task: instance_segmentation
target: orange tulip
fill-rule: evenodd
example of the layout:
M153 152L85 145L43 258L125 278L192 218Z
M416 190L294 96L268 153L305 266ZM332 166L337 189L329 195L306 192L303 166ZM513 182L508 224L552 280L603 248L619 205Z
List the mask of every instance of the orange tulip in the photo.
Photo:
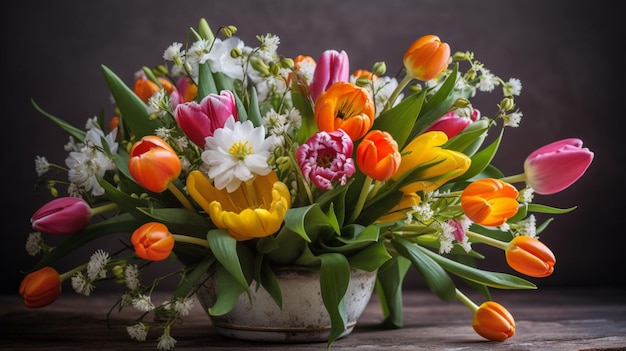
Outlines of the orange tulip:
M450 48L448 44L440 41L439 37L434 35L426 35L416 40L405 52L403 62L408 75L423 81L427 81L437 77L447 66L450 58Z
M389 179L399 168L401 160L401 156L399 152L397 143L390 134L384 131L377 130L373 130L366 135L358 146L356 154L357 164L360 170L365 174L375 180L382 181Z
M492 301L487 301L479 306L474 315L472 325L475 331L484 338L494 341L503 341L511 337L515 334L515 322L513 316L501 305Z
M374 81L378 79L378 76L372 72L367 70L359 69L354 72L353 72L352 76L356 78L357 79L366 79Z
M337 82L330 86L326 91L321 93L315 102L314 115L318 128L322 131L331 132L342 128L350 137L354 141L363 137L369 130L373 124L375 116L375 105L373 101L366 90L351 83L345 82Z
M173 148L164 140L154 135L149 135L144 137L133 145L130 152L130 157L128 165L130 174L143 187L153 192L161 192L167 189L168 185L179 176L182 168L180 160Z
M23 279L19 287L19 292L23 299L25 306L31 308L41 308L55 301L60 295L62 290L61 285L62 281L60 276L56 270L50 267L44 267L44 268L30 273Z
M442 145L447 142L448 138L444 132L436 131L430 131L422 134L412 140L401 152L402 156L400 166L391 178L397 180L408 172L419 166L424 166L428 164L434 164L420 173L419 179L415 179L400 189L406 193L414 193L420 191L427 192L435 190L450 180L461 175L466 172L471 163L471 159L466 155L460 152L441 148Z
M546 277L553 273L556 260L555 256L547 246L537 239L529 236L517 236L512 240L505 252L507 262L510 267L521 273L534 277Z
M516 188L510 184L494 178L486 178L475 181L466 187L461 196L461 206L466 215L473 221L479 224L487 226L498 226L503 224L511 217L517 213L519 205L516 199L519 194Z
M176 241L165 225L159 222L149 222L144 224L134 231L131 237L131 241L134 247L136 254L141 258L152 261L160 261L166 259L170 254Z
M135 80L134 89L133 89L135 93L142 101L146 102L157 92L161 89L158 85L148 79L144 76L140 77ZM169 81L165 78L159 77L158 80L168 95L172 93L175 89L174 85Z

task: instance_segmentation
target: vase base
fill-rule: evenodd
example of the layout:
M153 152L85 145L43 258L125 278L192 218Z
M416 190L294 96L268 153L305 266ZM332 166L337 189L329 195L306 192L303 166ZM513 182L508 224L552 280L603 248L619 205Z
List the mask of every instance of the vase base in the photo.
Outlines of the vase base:
M260 342L285 343L319 343L328 341L330 333L330 327L309 327L305 328L289 327L261 327L257 326L253 327L234 324L224 323L213 321L213 326L220 335L230 338L241 340ZM349 335L353 330L356 323L350 323L345 330L339 337L340 338Z

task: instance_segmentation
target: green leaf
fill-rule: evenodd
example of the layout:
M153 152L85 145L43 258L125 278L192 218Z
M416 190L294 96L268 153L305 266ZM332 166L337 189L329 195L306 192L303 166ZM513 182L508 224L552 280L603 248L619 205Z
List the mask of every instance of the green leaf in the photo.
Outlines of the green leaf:
M149 217L166 225L169 229L169 230L178 234L191 235L198 237L203 237L209 230L215 227L203 216L196 212L193 212L184 208L138 208L142 213Z
M248 287L244 288L235 276L229 273L225 267L217 265L214 274L216 275L215 280L216 281L217 297L214 305L207 309L210 315L217 316L223 315L229 312L233 309L242 293L248 291Z
M469 148L474 144L476 140L485 135L489 128L489 121L485 119L481 119L472 123L468 126L460 133L454 137L448 140L441 148L462 152L468 154L466 151ZM503 130L501 130L502 135Z
M310 234L316 234L321 230L327 231L331 230L339 235L339 225L332 209L326 215L320 208L319 204L315 203L305 207L298 207L289 209L286 214L285 219L285 226L299 235L308 242L311 242Z
M207 240L212 251L216 258L219 262L245 291L249 291L249 284L242 270L241 263L240 264L237 248L237 241L229 235L227 230L223 229L211 229L207 235Z
M419 250L420 246L400 237L394 237L391 242L399 254L410 260L420 274L431 291L443 301L449 301L456 298L456 288L452 280L443 268L435 261L423 253Z
M402 284L407 272L411 265L411 262L402 256L396 256L380 267L377 275L376 290L385 319L381 324L384 326L394 328L400 328L404 325L403 317Z
M378 269L386 262L392 258L385 247L383 239L375 243L374 243L359 251L355 254L348 257L349 262L351 267L367 271L372 272Z
M372 130L383 130L389 133L398 144L400 148L406 143L411 131L407 126L411 126L415 124L423 104L425 96L425 92L420 92L411 95L402 100L402 101L392 108L383 112L376 118L372 127Z
M493 159L499 147L503 135L503 131L502 129L497 139L492 142L489 146L477 153L471 157L471 162L470 166L466 172L462 175L454 179L454 181L457 182L470 179L475 176L483 172Z
M208 272L209 268L215 261L215 257L211 255L207 256L200 262L182 277L181 280L176 287L173 293L173 297L178 298L183 298L188 297L192 294L192 290L197 289L197 284L200 278L204 276Z
M58 125L73 137L81 142L85 140L86 132L71 125L65 121L61 119L50 114L42 109L37 105L33 99L30 100L35 109Z
M110 91L121 113L120 119L120 123L124 123L136 138L140 138L146 135L153 134L156 129L163 126L163 122L159 118L151 119L149 117L146 104L114 73L107 66L101 65L102 69Z
M532 204L528 204L528 212L538 213L553 214L564 214L572 211L576 209L577 207L578 206L574 206L569 208L558 208L540 204L530 203Z
M425 248L419 246L415 246L421 251L430 257L446 270L465 279L490 287L502 289L534 289L537 287L532 283L519 277L504 273L486 271L471 267L441 256Z
M260 281L262 286L268 293L276 303L278 307L283 308L283 302L281 289L277 278L273 270L267 261L263 261L262 266L260 270Z
M320 273L320 286L322 299L331 319L331 328L328 343L328 348L346 329L347 318L344 299L350 280L350 268L347 259L341 254L326 253L319 256L321 260Z
M199 103L202 99L210 94L217 94L217 89L208 61L203 64L199 65L198 77L196 101Z

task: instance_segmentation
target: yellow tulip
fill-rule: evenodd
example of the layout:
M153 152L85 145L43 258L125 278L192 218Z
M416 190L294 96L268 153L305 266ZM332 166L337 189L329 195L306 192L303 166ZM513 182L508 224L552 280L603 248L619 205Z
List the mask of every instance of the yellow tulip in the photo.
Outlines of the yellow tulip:
M450 180L463 174L469 167L471 163L471 159L465 154L456 151L440 148L448 139L445 133L438 131L430 131L422 134L415 138L403 149L400 166L391 179L396 180L418 166L424 166L428 164L435 164L420 173L421 177L412 181L400 189L405 193L414 193L420 191L428 192L436 189Z
M400 220L406 219L406 213L412 210L414 206L418 206L420 204L421 200L420 196L414 193L406 193L394 207L386 214L380 217L376 222L392 222Z
M291 199L289 191L286 185L278 180L276 173L272 172L265 176L257 176L253 181L241 184L239 188L230 193L225 189L219 190L213 186L207 177L199 171L191 171L187 179L187 189L192 198L207 212L215 225L219 228L227 229L230 235L238 241L242 241L271 235L279 230L283 222L287 211L291 205Z

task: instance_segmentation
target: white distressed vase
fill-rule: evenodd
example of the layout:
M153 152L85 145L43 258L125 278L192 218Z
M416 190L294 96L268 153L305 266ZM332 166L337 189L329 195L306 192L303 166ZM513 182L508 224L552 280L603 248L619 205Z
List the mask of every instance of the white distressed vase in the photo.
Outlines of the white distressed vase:
M330 331L330 318L323 303L320 290L319 272L294 267L278 269L276 273L283 299L283 310L280 309L264 288L255 289L256 285L251 286L251 299L245 294L240 295L236 305L232 311L222 316L209 316L218 333L224 336L237 339L255 341L294 343L327 342ZM376 272L368 272L360 270L352 270L350 282L345 297L345 303L347 318L347 327L340 337L346 336L351 333L369 301L375 284ZM216 299L216 282L210 277L196 293L197 298L205 310L213 305Z

